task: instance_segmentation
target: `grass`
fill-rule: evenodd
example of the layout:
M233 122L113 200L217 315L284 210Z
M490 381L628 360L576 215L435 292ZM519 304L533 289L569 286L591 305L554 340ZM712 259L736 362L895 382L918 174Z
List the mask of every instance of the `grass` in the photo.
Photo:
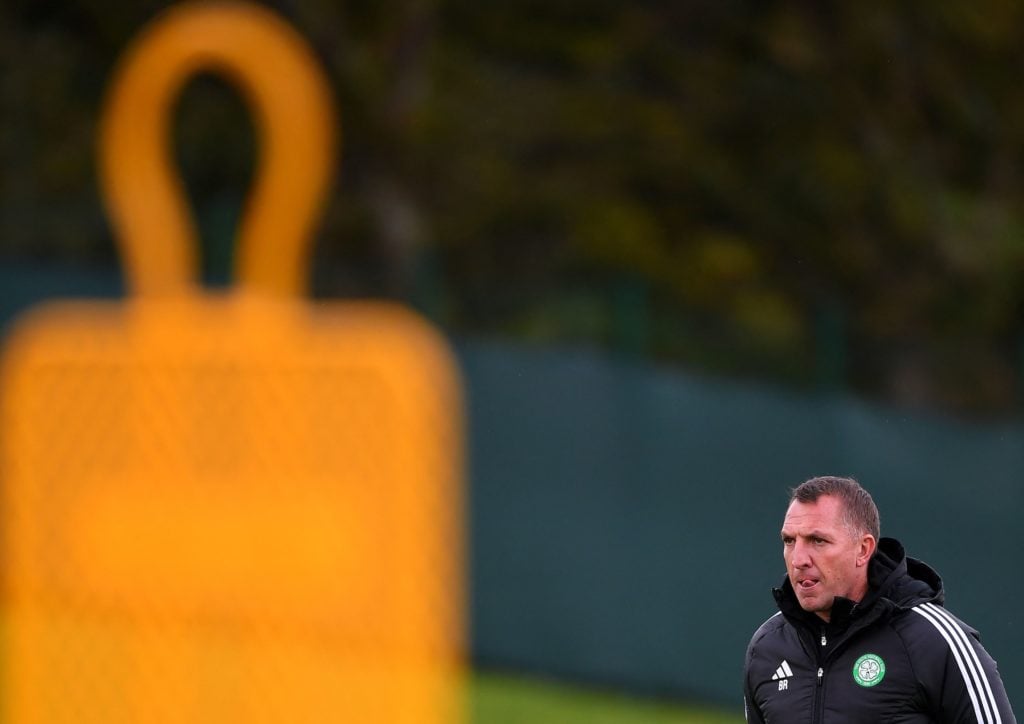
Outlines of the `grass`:
M742 715L704 707L648 699L526 678L477 673L473 678L470 699L470 724L743 724Z

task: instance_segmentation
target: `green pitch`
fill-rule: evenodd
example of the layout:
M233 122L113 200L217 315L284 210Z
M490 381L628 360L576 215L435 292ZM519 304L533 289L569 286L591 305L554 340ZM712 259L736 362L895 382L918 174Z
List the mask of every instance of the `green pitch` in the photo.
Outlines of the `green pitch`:
M582 688L522 678L478 673L473 676L470 700L470 724L743 724L742 713L727 713L707 708L693 707L587 690Z

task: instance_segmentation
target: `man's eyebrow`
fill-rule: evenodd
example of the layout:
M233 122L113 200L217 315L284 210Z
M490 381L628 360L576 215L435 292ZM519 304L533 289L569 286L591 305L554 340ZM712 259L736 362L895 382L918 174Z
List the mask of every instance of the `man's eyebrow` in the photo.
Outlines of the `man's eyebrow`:
M823 531L816 529L814 529L806 533L801 534L795 533L783 529L780 533L781 538L793 537L810 538L820 538L828 540L832 540L833 536Z

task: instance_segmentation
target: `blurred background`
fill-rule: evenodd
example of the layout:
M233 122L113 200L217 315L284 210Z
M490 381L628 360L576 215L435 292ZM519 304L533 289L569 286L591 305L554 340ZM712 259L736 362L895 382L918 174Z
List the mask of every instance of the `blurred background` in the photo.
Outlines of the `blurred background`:
M770 590L784 574L777 537L788 488L816 474L853 474L875 494L886 533L944 574L950 608L980 629L1019 711L1024 704L1024 623L1013 602L1024 590L1014 566L1024 543L1018 518L1024 507L1024 97L1018 87L1024 63L1024 9L1013 2L787 3L659 1L296 0L268 3L299 29L317 53L336 91L343 132L336 182L317 237L311 271L314 298L382 297L408 302L439 326L455 346L466 384L469 443L471 632L480 721L543 721L523 708L539 698L564 721L595 721L619 705L545 688L554 682L631 701L635 711L606 721L689 721L689 714L642 701L693 703L738 719L743 652L750 634L774 610ZM106 83L125 44L168 3L89 0L9 0L0 6L0 322L49 297L119 297L125 284L96 183L95 136ZM176 151L203 238L204 279L213 287L229 284L233 235L258 155L253 126L239 94L215 76L201 76L185 89L174 124Z

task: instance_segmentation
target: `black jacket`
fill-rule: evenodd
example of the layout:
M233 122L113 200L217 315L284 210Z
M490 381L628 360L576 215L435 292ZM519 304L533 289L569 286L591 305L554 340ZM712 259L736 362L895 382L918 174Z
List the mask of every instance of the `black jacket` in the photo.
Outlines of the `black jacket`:
M978 633L942 608L944 596L940 577L927 565L905 555L902 545L892 538L882 538L869 566L869 592L860 604L840 597L834 601L829 623L800 608L788 579L774 592L780 612L762 624L753 636L746 654L744 694L747 720L751 724L818 724L899 722L905 724L946 723L1016 724L994 661L980 644Z

